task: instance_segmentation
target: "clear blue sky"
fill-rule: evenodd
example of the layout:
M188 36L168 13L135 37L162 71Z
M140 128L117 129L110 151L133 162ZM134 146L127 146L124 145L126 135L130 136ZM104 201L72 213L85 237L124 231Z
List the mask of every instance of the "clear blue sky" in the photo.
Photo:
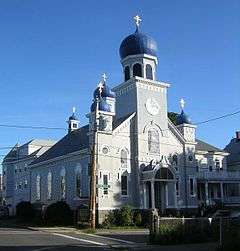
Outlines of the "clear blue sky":
M240 109L240 0L204 0L200 1L174 0L163 1L157 0L127 0L116 1L96 0L81 1L75 0L0 0L0 117L0 124L12 124L57 127L66 127L66 119L70 115L72 106L76 106L78 115L82 125L87 123L85 115L89 110L92 98L92 93L103 72L107 72L109 85L114 86L121 83L123 79L118 51L122 39L135 30L132 17L138 13L143 19L141 27L142 31L154 37L158 44L158 55L159 59L158 74L158 79L172 84L168 94L169 111L179 111L179 100L182 96L186 101L186 111L195 123L201 121ZM199 126L197 133L198 137L220 147L224 147L234 135L235 131L240 128L240 115ZM64 131L53 131L0 128L0 147L13 145L17 142L23 143L33 138L43 138L58 139L64 135ZM5 155L6 151L1 150L0 154Z

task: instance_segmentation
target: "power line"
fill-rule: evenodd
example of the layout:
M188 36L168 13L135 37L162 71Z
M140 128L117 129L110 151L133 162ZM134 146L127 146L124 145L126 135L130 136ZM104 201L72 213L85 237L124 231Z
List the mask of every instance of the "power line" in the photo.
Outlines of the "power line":
M46 130L63 130L65 131L69 129L60 127L55 127L37 126L20 125L8 124L0 124L0 127L12 128L25 129L29 129ZM240 110L238 110L238 111L230 113L225 114L217 117L206 120L199 122L195 123L195 125L198 125L210 122L221 119L232 116L236 115L240 113ZM163 131L166 130L170 130L168 129L163 129Z
M25 129L30 129L45 130L65 130L65 131L68 129L59 127L54 127L38 126L34 126L20 125L16 125L4 124L0 124L0 127L12 128Z
M228 117L233 116L237 114L240 114L240 110L232 113L230 113L226 114L218 117L209 119L201 122L196 123L196 125L199 125L214 121Z

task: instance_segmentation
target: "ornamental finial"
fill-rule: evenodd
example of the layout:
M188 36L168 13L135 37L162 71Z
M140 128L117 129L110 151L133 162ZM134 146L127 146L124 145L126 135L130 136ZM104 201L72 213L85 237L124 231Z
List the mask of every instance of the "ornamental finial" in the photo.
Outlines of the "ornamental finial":
M102 91L104 87L104 85L102 81L100 81L98 85L98 87L100 95L101 95Z
M185 101L182 97L180 101L180 106L182 110L184 109L185 105Z
M76 111L76 107L72 107L72 111L74 115Z
M139 15L137 15L133 18L135 21L135 25L136 23L137 29L140 25L140 23L142 20Z
M107 77L108 76L104 73L103 72L102 78L105 84Z

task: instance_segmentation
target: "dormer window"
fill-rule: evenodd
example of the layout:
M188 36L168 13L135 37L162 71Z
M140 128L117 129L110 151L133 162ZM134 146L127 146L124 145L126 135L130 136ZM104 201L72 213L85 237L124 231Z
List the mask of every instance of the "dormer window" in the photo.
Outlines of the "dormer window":
M78 127L76 123L73 123L72 127L73 125L73 128L77 128Z

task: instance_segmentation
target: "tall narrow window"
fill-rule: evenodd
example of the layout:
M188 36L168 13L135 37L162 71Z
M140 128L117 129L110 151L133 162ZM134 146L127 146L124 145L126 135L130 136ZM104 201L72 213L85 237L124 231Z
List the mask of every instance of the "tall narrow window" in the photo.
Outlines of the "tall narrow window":
M146 67L146 78L152 80L153 80L153 73L151 65L147 64Z
M219 159L215 159L215 166L217 171L221 170L220 169L220 163Z
M108 193L108 175L103 175L103 192L106 196Z
M77 170L76 173L76 195L79 199L81 196L81 175L80 170Z
M122 175L121 178L121 194L125 196L128 195L128 176L126 175Z
M126 66L124 70L125 81L129 80L130 78L130 70L129 66Z
M49 172L47 176L47 198L50 199L51 199L52 195L52 174L49 170Z
M176 187L176 196L179 196L179 178L177 176L176 181L176 185L175 183Z
M142 77L142 68L141 64L137 63L135 65L134 63L133 70L133 76L137 76Z
M41 198L41 179L40 175L37 175L36 180L36 200L40 200Z
M194 196L195 192L194 194L194 180L195 179L191 178L189 180L189 187L190 195L193 196Z
M121 152L121 168L127 168L127 151L124 149L122 149Z
M157 130L155 129L150 129L148 132L148 149L150 153L159 153L159 134Z
M65 199L66 195L66 174L65 169L62 169L60 175L60 182L61 194L61 198Z

